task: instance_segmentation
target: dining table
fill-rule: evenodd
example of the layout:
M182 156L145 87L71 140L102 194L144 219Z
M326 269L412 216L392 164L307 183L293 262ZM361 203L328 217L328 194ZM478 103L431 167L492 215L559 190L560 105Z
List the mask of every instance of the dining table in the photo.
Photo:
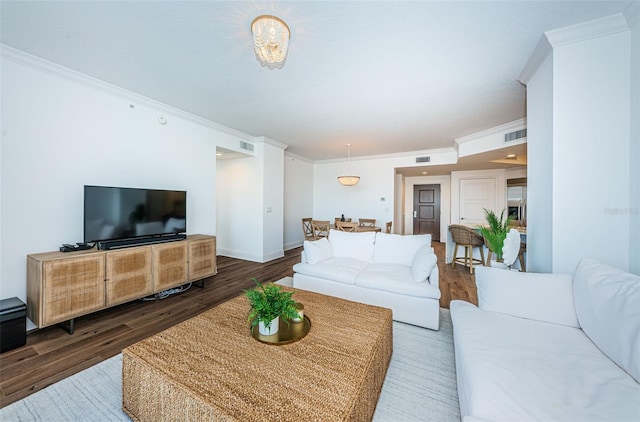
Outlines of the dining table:
M358 226L357 228L357 232L381 232L382 230L382 228L377 226Z
M376 226L358 226L356 230L358 232L381 232L383 228ZM331 228L332 229L338 230L336 225L332 223Z

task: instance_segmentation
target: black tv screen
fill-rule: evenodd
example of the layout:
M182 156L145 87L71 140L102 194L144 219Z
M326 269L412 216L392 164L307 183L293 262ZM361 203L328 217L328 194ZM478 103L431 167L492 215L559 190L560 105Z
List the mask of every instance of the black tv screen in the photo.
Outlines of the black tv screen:
M109 240L177 234L186 232L186 191L163 190L96 186L84 185L84 241L88 243Z

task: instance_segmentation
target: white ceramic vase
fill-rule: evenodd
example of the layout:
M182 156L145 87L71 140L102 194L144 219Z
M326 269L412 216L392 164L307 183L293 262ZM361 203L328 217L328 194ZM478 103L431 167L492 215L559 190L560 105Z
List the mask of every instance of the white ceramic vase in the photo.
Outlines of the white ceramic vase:
M279 328L279 317L277 317L272 320L266 326L261 320L259 323L259 333L262 335L272 335L278 332Z

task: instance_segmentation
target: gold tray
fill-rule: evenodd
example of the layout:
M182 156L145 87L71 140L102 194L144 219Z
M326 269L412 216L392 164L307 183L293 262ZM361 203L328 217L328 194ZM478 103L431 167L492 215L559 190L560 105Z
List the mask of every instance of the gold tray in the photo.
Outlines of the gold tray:
M260 335L258 326L252 327L251 332L252 336L257 340L264 343L276 345L281 345L291 343L299 340L307 335L311 326L311 321L305 314L303 321L297 322L289 321L289 324L280 320L278 333L270 335Z

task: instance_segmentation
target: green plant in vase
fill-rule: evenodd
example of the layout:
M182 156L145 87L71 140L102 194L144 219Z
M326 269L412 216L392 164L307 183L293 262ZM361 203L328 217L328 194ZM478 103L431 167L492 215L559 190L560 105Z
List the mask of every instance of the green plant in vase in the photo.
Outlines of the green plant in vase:
M244 292L249 301L250 305L247 321L251 326L252 331L255 326L259 326L260 333L266 335L275 334L278 330L278 318L283 320L287 324L292 320L298 317L297 303L292 298L293 292L284 291L281 287L272 283L264 284L260 284L255 278L251 278L257 285L252 289Z
M485 209L484 210L488 226L480 226L479 228L487 246L496 257L496 262L503 262L503 251L504 241L509 231L509 227L514 217L507 215L505 219L505 211L507 210L503 209L499 217L491 210Z

